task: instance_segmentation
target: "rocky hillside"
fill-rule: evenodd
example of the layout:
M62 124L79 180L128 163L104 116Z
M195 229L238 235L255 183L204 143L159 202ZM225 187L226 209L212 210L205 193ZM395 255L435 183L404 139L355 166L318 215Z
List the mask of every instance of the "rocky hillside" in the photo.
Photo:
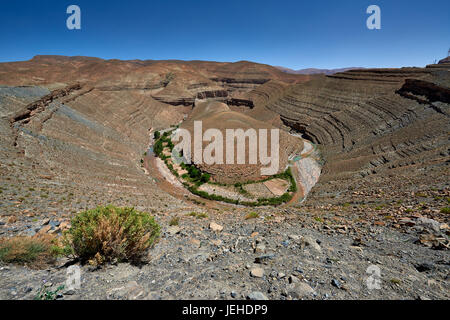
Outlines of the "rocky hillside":
M132 206L153 213L163 227L163 238L150 253L149 263L141 269L125 264L98 270L83 265L82 290L65 293L59 298L119 298L179 299L202 298L216 299L259 298L281 299L420 298L449 299L449 233L449 110L450 64L444 59L438 64L420 68L352 70L327 76L287 74L274 67L248 62L226 63L194 61L125 61L80 57L38 56L29 61L0 64L0 206L0 236L59 234L69 226L70 220L77 212L100 205ZM159 177L145 170L141 162L149 143L150 131L177 125L191 114L196 99L211 99L227 103L230 109L271 125L300 134L314 143L322 157L323 171L319 181L301 205L252 209L205 201L188 193L173 197L157 185ZM45 279L49 290L64 281L65 269L51 268L45 271L36 271L22 266L0 265L0 299L33 298ZM366 267L377 264L382 270L382 290L368 290L365 284ZM168 226L174 217L181 218L178 226ZM211 221L223 226L223 230L211 229ZM202 219L192 218L191 212L203 212Z
M300 74L307 75L320 74L331 75L336 73L343 72L356 69L362 69L364 68L352 67L345 68L331 69L324 69L310 68L295 70L289 68L281 67L276 67L279 69L283 71L284 72L294 74Z

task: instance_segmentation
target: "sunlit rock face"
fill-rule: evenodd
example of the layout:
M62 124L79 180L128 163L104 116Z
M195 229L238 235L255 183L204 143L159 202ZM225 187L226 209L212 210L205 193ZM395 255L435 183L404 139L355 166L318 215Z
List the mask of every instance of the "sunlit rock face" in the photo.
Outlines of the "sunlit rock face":
M322 173L318 183L313 187L306 203L349 202L354 200L356 191L366 195L386 189L406 193L420 185L439 189L448 182L449 150L449 104L446 98L450 83L448 58L425 68L380 69L353 70L328 76L287 74L271 66L247 62L228 63L193 61L125 61L80 57L39 56L29 61L0 64L0 141L3 185L11 185L11 181L40 191L42 185L50 192L48 198L36 196L30 205L14 204L6 192L0 197L8 205L8 214L20 214L25 210L47 213L50 206L62 214L103 203L114 202L119 205L183 207L184 203L161 191L142 169L140 161L149 144L150 129L160 130L187 120L182 126L189 129L195 118L204 120L203 128L280 129L280 154L279 171L285 169L287 156L303 146L299 139L291 140L286 131L292 130L314 143L322 158ZM204 165L203 169L211 173L217 181L233 182L259 178L261 165ZM60 207L61 193L74 194ZM195 103L196 99L216 101L203 106Z
M274 127L270 123L257 120L240 112L232 111L225 103L208 101L197 103L189 117L180 127L189 131L192 138L191 145L191 160L203 171L210 173L213 179L218 182L227 183L245 182L252 180L259 180L267 176L285 171L288 164L288 158L292 153L301 152L304 144L300 138L291 136L286 132ZM205 159L195 162L195 141L196 133L200 139L209 129L217 129L221 139L216 143L214 139L208 140L202 139L201 148L204 156L207 150L215 145L223 151L208 153L214 157L216 163L206 163ZM260 152L270 158L270 163L277 162L273 167L274 171L270 174L264 174L263 168L271 167L262 160ZM231 139L227 136L227 130L236 133L236 137L243 137L245 144L244 148L239 149L239 138ZM244 163L238 163L238 153L243 150ZM227 156L230 152L235 156L227 160ZM252 131L255 139L249 138ZM266 148L261 144L266 141ZM249 136L244 136L247 132ZM238 129L243 130L239 133Z

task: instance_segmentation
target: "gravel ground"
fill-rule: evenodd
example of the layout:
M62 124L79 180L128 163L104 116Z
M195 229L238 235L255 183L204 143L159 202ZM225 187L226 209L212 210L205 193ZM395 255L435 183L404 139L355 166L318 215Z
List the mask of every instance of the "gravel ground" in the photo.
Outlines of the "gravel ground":
M160 240L149 253L148 263L140 266L134 266L126 263L111 265L98 269L88 266L81 266L81 288L74 290L63 289L58 299L244 299L255 296L274 300L308 299L448 299L450 290L448 278L450 262L449 250L435 250L415 243L423 229L408 227L400 231L382 226L342 226L336 229L328 228L316 221L309 212L284 209L277 214L265 214L265 210L260 208L260 218L245 220L246 211L211 213L208 218L198 219L187 216L185 211L178 211L157 216L157 220L163 225L163 234ZM60 260L58 265L47 270L36 271L24 267L9 265L0 267L0 299L33 299L41 288L51 291L65 283L67 276L66 260ZM369 278L368 267L380 269L380 277ZM174 216L180 216L179 226L168 227L168 220ZM210 222L215 222L225 227L219 232L210 229ZM369 289L367 279L378 281L379 289Z

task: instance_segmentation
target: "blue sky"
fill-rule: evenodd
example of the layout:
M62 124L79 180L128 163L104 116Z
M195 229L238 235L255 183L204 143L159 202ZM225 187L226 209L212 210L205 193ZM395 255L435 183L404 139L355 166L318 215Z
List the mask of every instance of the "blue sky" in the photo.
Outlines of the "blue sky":
M77 55L92 56L110 59L172 59L195 60L232 61L246 60L298 69L312 67L321 68L356 67L384 67L423 66L445 57L450 46L450 0L390 0L386 1L376 0L303 1L227 0L196 0L184 1L164 0L127 1L113 0L105 1L83 0L16 0L12 1L0 0L0 62L27 60L38 54ZM66 7L76 3L81 9L81 30L67 30L66 25ZM366 7L376 3L381 9L381 30L367 30L366 25Z

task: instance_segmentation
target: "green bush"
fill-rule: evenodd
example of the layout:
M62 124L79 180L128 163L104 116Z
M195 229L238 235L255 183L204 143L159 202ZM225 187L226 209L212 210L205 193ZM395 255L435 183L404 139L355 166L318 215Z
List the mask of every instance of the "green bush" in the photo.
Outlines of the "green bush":
M154 148L153 149L154 153L158 156L160 156L163 150L162 141L161 139L159 140L154 144Z
M209 182L210 178L210 174L206 173L205 173L201 175L201 181L202 183L206 183Z
M67 252L79 258L83 261L89 261L96 264L102 264L106 262L117 261L128 261L136 263L140 261L147 249L151 247L159 236L160 232L160 227L151 215L145 212L141 212L137 211L133 208L119 208L112 206L107 206L81 212L71 221L71 227L64 235L66 248Z
M56 300L57 297L59 292L64 289L65 286L64 285L60 285L56 290L52 291L44 287L42 287L36 295L34 299L35 300Z

